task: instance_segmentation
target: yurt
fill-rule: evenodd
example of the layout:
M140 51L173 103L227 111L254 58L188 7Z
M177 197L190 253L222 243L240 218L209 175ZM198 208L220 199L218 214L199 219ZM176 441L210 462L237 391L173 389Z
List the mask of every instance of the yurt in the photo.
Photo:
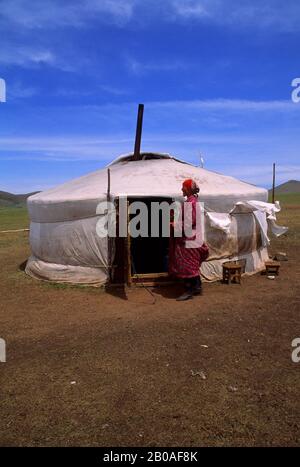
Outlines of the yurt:
M267 230L270 222L276 234L283 233L274 223L277 206L267 203L267 190L215 172L200 168L167 154L155 153L141 153L138 161L130 154L121 156L106 167L43 192L34 195L28 198L28 207L30 218L30 243L32 253L27 263L26 273L37 279L68 283L102 285L110 282L129 284L142 281L161 281L167 279L168 239L163 237L151 238L130 239L130 234L125 238L101 238L97 233L97 223L104 214L96 212L99 202L111 199L117 206L121 198L126 197L129 203L134 200L142 200L147 203L154 200L171 202L181 196L181 186L184 179L193 178L200 187L199 199L204 203L204 237L210 249L209 258L201 265L201 274L204 279L209 281L221 279L222 263L229 260L244 259L245 274L252 274L262 269L268 257L267 247L269 242Z

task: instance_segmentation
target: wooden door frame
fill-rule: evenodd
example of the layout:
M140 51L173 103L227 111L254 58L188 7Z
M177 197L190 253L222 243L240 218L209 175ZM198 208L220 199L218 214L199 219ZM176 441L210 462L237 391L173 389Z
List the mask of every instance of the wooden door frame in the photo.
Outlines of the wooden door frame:
M118 276L123 276L123 284L124 284L130 287L133 285L146 284L150 286L157 285L169 284L174 282L167 272L147 273L132 273L131 248L131 238L129 228L130 217L129 213L129 209L131 198L127 199L127 237L118 237L119 251L119 257L114 259L120 264L114 264L114 271L118 271ZM116 197L114 201L116 206L117 231L117 235L119 235L119 217L120 197Z

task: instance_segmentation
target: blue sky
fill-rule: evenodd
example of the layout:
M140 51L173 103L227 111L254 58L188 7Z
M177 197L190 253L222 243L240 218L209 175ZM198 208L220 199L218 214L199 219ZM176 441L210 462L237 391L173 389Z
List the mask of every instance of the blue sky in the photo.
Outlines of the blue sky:
M300 2L293 0L238 1L228 0L88 0L59 1L12 0L0 2L0 78L5 79L7 90L6 103L0 103L0 189L18 193L44 189L102 167L120 154L133 151L137 106L141 102L145 104L142 150L168 152L195 164L199 164L199 154L203 154L206 168L231 175L258 185L269 187L271 183L272 162L277 162L277 183L292 179L300 179L300 105L291 101L291 81L300 75Z

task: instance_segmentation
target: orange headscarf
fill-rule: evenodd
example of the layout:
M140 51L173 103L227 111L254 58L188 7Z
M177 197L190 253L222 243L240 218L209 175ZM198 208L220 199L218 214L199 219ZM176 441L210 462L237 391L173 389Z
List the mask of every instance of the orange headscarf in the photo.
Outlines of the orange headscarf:
M199 188L196 182L192 179L186 179L183 183L183 187L187 190L192 194L197 195L198 191L199 193Z
M192 179L186 179L183 183L183 187L184 187L190 191L192 190L193 183L194 183Z

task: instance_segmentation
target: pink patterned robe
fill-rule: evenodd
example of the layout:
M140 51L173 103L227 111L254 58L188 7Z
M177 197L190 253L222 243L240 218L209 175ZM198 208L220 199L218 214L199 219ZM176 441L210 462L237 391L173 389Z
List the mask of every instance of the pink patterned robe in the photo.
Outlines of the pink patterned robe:
M191 248L186 248L185 244L187 240L195 240L196 234L191 239L184 236L180 237L174 237L174 235L170 235L169 254L169 274L181 278L189 278L198 276L200 272L199 269L203 261L207 259L209 255L209 251L208 247L204 242L201 247ZM192 203L192 225L193 231L196 227L196 203L198 202L198 198L194 195L190 195L184 203ZM183 221L183 213L182 211L182 223Z

